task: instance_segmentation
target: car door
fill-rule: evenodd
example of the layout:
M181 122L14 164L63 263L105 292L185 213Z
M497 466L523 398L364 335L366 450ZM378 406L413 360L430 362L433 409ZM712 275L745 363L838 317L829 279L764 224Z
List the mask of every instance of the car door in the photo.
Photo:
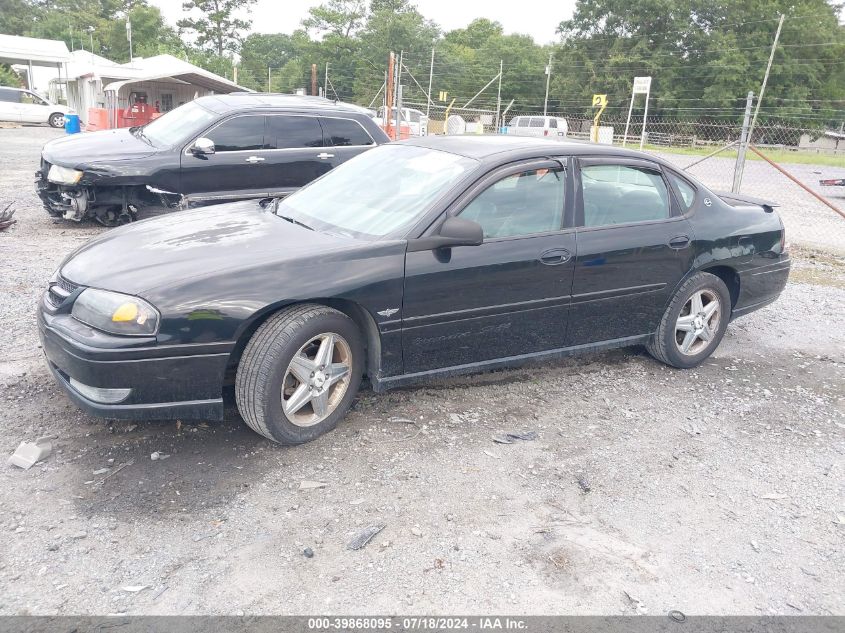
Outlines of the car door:
M197 198L214 198L266 196L267 190L261 172L262 163L266 162L270 153L265 147L265 114L242 114L226 119L214 125L198 136L210 139L214 144L214 152L210 154L194 154L191 150L193 141L184 148L181 157L180 184L181 193Z
M262 179L270 194L284 196L307 184L332 169L333 154L324 147L323 131L317 117L304 115L284 114L270 114L267 118L267 146L270 151L266 154L267 159L261 167Z
M471 188L447 213L481 223L485 236L481 245L407 253L402 325L404 373L423 372L439 368L477 363L499 358L527 355L564 346L568 316L575 250L575 232L564 223L569 177L561 163L545 159L525 162L496 170Z
M322 126L327 149L324 151L329 155L328 160L332 167L336 166L376 145L374 140L357 120L341 117L320 117L320 122Z
M0 120L19 123L21 122L20 109L20 99L21 91L13 89L0 87Z
M37 123L46 123L51 113L50 108L46 101L39 96L29 91L22 91L20 99L20 113L22 122Z
M576 255L568 345L578 345L648 334L655 331L673 291L693 265L692 230L674 198L659 165L646 160L610 158L578 159L576 213L578 251Z

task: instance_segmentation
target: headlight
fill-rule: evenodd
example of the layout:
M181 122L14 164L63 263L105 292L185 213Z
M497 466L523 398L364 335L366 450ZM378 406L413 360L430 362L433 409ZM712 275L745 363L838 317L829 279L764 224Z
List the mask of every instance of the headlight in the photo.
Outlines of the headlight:
M83 175L84 172L57 165L52 165L49 170L48 175L48 181L59 184L77 184Z
M155 335L158 326L159 315L155 308L145 301L136 297L90 288L83 291L74 302L71 315L81 322L108 333L127 335Z

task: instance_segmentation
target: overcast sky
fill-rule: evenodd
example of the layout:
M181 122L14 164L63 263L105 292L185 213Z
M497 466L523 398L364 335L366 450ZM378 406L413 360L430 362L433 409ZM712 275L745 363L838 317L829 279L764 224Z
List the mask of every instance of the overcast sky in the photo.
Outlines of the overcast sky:
M559 2L550 2L546 0L521 0L517 2L504 2L500 0L487 0L483 2L473 2L449 0L416 0L417 9L427 18L433 20L447 31L465 26L478 16L501 22L506 33L522 33L530 35L540 44L557 41L555 31L560 21L570 17L576 0L563 0ZM296 29L311 7L322 3L318 0L258 0L250 16L253 21L253 30L262 33L289 33ZM183 14L180 0L150 0L151 4L158 6L167 20L173 25Z

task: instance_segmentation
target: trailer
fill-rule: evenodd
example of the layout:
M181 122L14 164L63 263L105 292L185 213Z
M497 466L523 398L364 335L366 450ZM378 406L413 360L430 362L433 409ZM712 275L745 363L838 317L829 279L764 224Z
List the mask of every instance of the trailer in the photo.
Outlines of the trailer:
M845 177L840 179L824 179L819 181L821 186L841 186L845 187Z

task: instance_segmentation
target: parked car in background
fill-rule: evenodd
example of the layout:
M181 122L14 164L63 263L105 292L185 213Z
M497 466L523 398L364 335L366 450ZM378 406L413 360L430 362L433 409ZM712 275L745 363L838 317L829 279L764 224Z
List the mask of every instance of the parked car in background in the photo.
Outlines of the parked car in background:
M432 136L386 145L365 153L283 200L228 204L181 213L177 223L163 217L119 228L82 246L59 266L39 304L39 331L50 369L61 386L85 411L110 418L223 418L225 387L234 385L237 407L249 427L277 442L297 445L331 430L347 412L365 373L376 392L429 378L511 366L593 350L641 344L660 362L687 369L703 363L719 344L730 321L775 301L788 281L790 261L783 225L770 203L738 194L718 194L655 156L612 147L501 136Z
M400 126L407 126L409 130L409 134L416 137L428 135L428 129L429 119L422 111L411 108L402 108L400 118ZM378 112L378 116L375 121L383 127L386 124L395 125L397 109L394 105L389 121L385 121L384 117L386 109L382 106Z
M30 90L8 87L0 87L0 121L20 123L37 123L48 124L52 127L57 128L63 127L65 122L65 115L73 111L66 106L51 103L50 101Z
M42 149L41 168L36 174L36 189L49 214L75 221L92 218L109 227L131 221L144 206L179 208L190 203L285 196L354 156L389 139L362 107L341 105L319 97L238 93L202 97L187 103L142 126L74 135L51 141Z
M566 138L568 131L568 126L566 120L560 117L544 116L519 116L512 119L507 129L507 134L519 136L558 137Z

